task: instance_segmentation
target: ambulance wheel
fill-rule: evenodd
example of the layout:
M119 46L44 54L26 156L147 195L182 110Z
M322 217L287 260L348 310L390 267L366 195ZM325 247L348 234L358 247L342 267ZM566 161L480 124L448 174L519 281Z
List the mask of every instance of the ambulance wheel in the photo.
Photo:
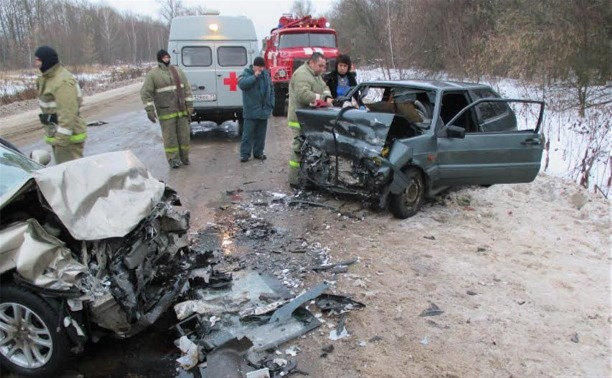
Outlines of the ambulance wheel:
M285 116L286 114L286 94L284 90L280 89L278 89L275 93L275 102L273 111L273 115L276 116Z

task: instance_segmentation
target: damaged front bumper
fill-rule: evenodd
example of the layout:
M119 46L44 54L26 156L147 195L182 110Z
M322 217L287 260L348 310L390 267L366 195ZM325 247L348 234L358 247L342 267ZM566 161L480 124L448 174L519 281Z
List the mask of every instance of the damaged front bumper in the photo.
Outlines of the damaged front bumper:
M67 244L52 235L33 218L6 228L0 232L4 263L14 261L15 282L46 297L62 298L66 300L67 310L77 318L89 319L93 325L122 337L134 335L157 320L162 313L171 305L185 285L187 273L182 268L190 250L187 235L190 215L188 211L179 211L174 205L179 203L175 192L167 188L161 200L154 206L150 214L125 236L92 241L74 242L68 248ZM86 316L76 316L79 311L86 311Z
M420 136L423 132L403 117L387 113L369 112L347 108L340 110L336 109L327 111L307 110L297 110L302 132L301 162L300 166L302 178L318 187L338 193L357 195L373 200L378 200L379 207L384 208L389 193L399 193L406 187L408 180L401 170L412 158L413 152L411 147L398 140Z

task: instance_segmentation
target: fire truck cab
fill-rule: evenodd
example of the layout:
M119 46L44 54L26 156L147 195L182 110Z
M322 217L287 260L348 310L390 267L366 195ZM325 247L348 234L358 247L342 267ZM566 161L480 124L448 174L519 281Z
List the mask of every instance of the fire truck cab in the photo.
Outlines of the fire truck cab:
M314 52L322 53L327 59L327 73L335 68L336 59L338 55L336 31L330 27L325 17L315 18L308 16L296 18L289 14L284 14L279 20L279 25L271 31L270 35L264 39L264 58L271 75L275 90L275 104L273 112L273 116L284 116L286 112L286 101L288 90L288 85L294 71L306 62Z

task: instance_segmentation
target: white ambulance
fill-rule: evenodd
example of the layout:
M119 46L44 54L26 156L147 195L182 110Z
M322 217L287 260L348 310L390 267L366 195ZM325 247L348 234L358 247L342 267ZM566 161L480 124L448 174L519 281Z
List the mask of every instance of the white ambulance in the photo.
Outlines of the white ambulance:
M175 17L171 24L168 49L171 55L171 63L177 65L185 72L193 93L195 114L192 121L212 121L220 123L227 120L238 120L242 127L242 95L238 85L238 77L245 67L249 66L258 53L258 42L253 22L245 16L220 16L218 11L209 11L205 15Z

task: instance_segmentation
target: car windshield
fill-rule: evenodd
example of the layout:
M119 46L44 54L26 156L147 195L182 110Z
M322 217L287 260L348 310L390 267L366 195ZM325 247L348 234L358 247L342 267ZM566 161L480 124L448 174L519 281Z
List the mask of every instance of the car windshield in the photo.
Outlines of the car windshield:
M0 197L2 196L16 185L20 183L25 179L29 177L31 172L42 168L43 167L23 155L4 146L0 145Z
M406 118L420 128L425 129L430 127L433 114L436 93L434 91L404 86L364 84L357 87L346 96L352 99L354 105L373 112L393 113L399 116Z
M279 48L306 47L304 46L319 47L327 47L336 48L336 39L334 33L289 33L280 35Z

